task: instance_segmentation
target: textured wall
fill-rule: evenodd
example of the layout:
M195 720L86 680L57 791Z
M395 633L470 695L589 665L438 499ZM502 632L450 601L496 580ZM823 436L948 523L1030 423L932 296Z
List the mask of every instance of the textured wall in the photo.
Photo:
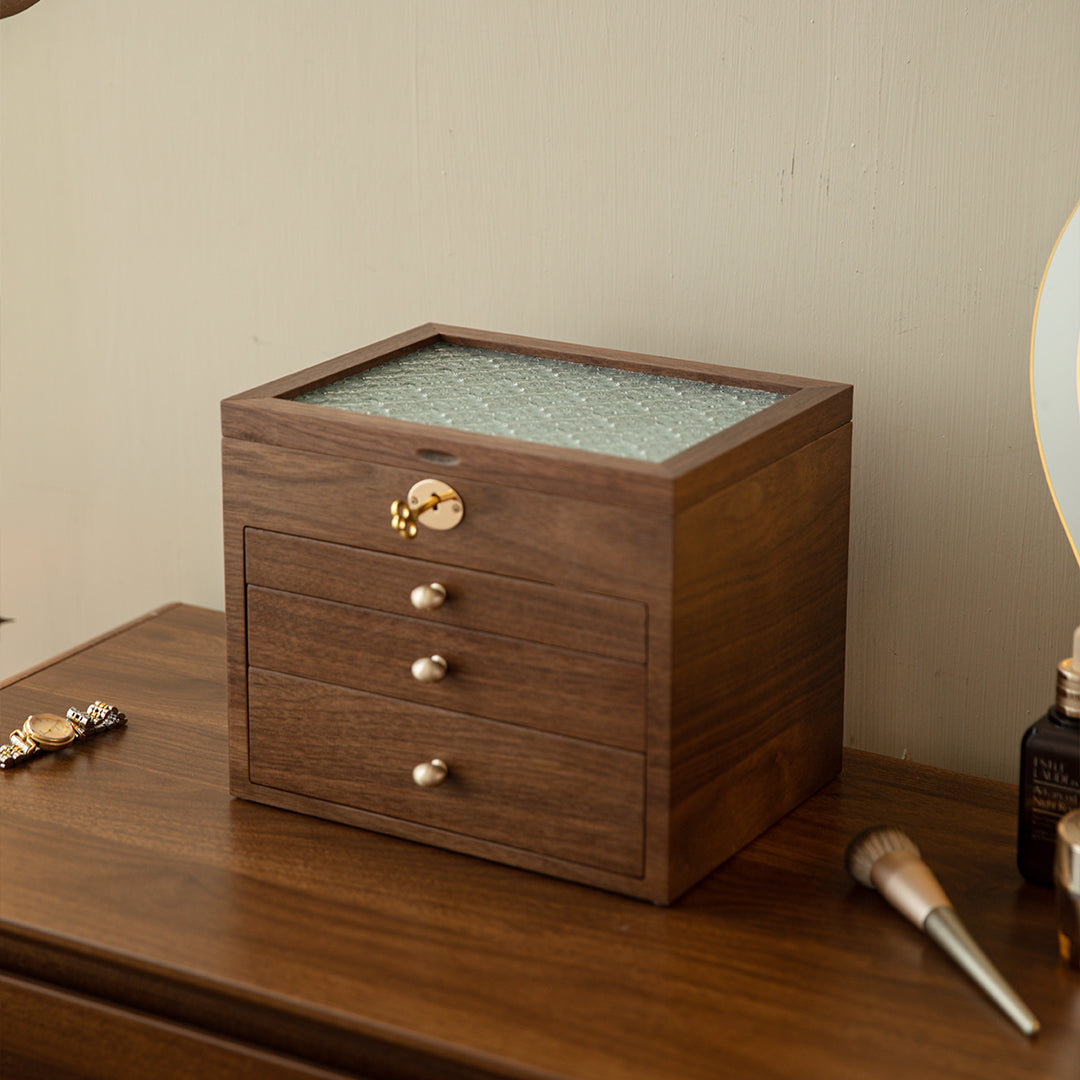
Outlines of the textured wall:
M875 0L656 2L652 0L326 0L305 4L268 0L45 0L0 24L3 321L0 339L0 606L6 615L0 665L7 674L170 599L221 606L217 401L224 396L429 319L854 382L856 386L847 742L981 774L1014 778L1018 735L1051 698L1054 669L1080 616L1080 578L1041 475L1027 392L1029 325L1042 270L1058 232L1080 194L1080 26L1074 0L879 3Z

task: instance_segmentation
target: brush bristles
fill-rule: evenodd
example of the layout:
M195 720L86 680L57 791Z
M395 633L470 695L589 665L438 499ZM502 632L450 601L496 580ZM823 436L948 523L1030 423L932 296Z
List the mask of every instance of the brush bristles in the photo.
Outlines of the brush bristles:
M848 873L860 884L872 888L871 872L874 865L883 855L895 850L907 850L919 857L920 852L912 840L900 829L889 825L876 825L863 830L850 841L845 852L844 862Z

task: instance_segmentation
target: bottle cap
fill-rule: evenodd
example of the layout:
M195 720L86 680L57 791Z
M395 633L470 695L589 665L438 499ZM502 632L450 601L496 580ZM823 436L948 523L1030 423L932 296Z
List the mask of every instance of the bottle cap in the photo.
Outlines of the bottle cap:
M1073 655L1063 660L1058 666L1056 704L1058 711L1069 717L1080 718L1080 627L1076 628L1073 640Z
M1057 834L1055 868L1055 878L1058 885L1074 896L1080 897L1080 808L1066 814L1059 819L1057 826Z

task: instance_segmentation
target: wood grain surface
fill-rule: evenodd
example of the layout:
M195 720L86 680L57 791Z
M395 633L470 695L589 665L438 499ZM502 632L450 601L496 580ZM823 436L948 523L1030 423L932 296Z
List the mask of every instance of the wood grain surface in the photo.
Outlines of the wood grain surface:
M359 547L502 574L559 585L624 595L628 577L644 597L664 584L670 518L661 508L624 513L584 497L555 497L540 490L462 478L460 468L432 469L431 465L401 469L323 453L318 454L227 438L223 442L223 475L225 508L247 526ZM415 539L404 542L391 526L390 503L405 497L411 485L433 474L456 487L465 506L462 526L441 532L421 527ZM572 465L562 462L563 486L571 486L574 476ZM623 486L631 486L632 477L621 476Z
M57 712L102 697L126 709L129 726L0 775L4 812L0 821L0 962L6 995L59 993L79 999L78 1025L45 1038L32 1025L4 1023L5 1075L92 1076L87 1050L121 1061L146 1041L166 1052L185 1033L212 1046L219 1077L251 1076L251 1054L310 1076L318 1068L366 1077L769 1078L908 1078L1074 1080L1080 1053L1080 978L1057 964L1052 893L1021 881L1014 868L1015 787L851 751L842 775L669 908L229 797L227 793L224 640L221 614L180 605L3 688L0 715L8 730L34 710ZM850 882L841 866L844 847L856 830L884 819L904 827L919 844L972 933L1042 1020L1039 1038L1026 1040L937 949L873 893Z
M246 530L245 565L246 582L430 621L434 625L456 626L644 663L646 658L646 607L642 604L578 590L566 590L519 579L409 558L406 541L399 556L252 529ZM438 582L446 589L447 600L435 610L417 610L409 600L413 587Z
M247 665L646 753L645 867L622 884L628 894L668 903L840 770L852 391L847 385L429 324L228 399L222 403L224 502L234 794L347 820L344 778L306 807L269 765L282 760L285 726L277 722L260 765L247 767L257 736L248 713ZM784 400L660 463L646 463L306 405L289 399L304 389L373 365L438 336L473 345L660 374L780 390ZM418 457L459 493L466 512L459 528L420 533L405 546L387 523L387 506L419 480ZM401 558L406 552L432 574L463 567L475 586L475 618L455 626L402 609L407 579L422 571ZM563 644L565 626L594 654L629 636L646 647L645 666L532 644ZM407 671L414 658L436 654L449 660L449 674L435 685L418 685ZM611 885L579 867L614 867L606 852L562 872L575 881ZM520 580L529 579L541 605L530 611ZM788 637L809 641L799 655L784 657ZM609 596L607 612L586 597ZM590 641L589 626L613 627Z
M645 670L642 665L563 650L498 635L435 625L430 622L253 586L248 589L248 660L251 665L394 697L640 751L645 743ZM410 669L414 661L436 655L446 659L447 673L439 682L417 682Z
M641 876L644 820L644 755L596 744L252 668L249 675L250 775L254 783L449 831L443 842L453 849L456 833L634 876ZM443 784L427 791L413 783L413 767L438 758L450 770ZM386 824L371 818L371 828Z
M694 881L840 772L843 728L850 444L852 425L845 425L680 515L676 526L672 695L672 895Z
M3 22L3 395L2 614L1 674L17 671L173 596L222 607L215 401L429 319L855 384L848 743L1015 783L1020 733L1052 702L1054 673L1080 618L1080 574L1040 471L1027 382L1032 310L1053 242L1080 195L1080 31L1075 0L761 3L653 0L256 3L42 2Z
M852 387L845 384L693 362L429 324L228 398L221 403L222 434L229 439L361 460L411 470L434 453L451 467L446 477L488 482L659 513L671 513L781 458L805 442L822 436L851 419ZM294 396L443 337L462 343L657 374L775 391L788 395L781 401L661 462L650 462L340 410L289 400Z

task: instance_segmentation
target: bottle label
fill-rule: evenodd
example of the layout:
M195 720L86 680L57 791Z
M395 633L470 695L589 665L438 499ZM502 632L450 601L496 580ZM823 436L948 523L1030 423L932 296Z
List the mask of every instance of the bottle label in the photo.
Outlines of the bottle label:
M1054 844L1056 838L1057 821L1067 812L1080 807L1080 762L1065 762L1057 758L1036 754L1032 756L1029 794L1032 816L1031 837Z

